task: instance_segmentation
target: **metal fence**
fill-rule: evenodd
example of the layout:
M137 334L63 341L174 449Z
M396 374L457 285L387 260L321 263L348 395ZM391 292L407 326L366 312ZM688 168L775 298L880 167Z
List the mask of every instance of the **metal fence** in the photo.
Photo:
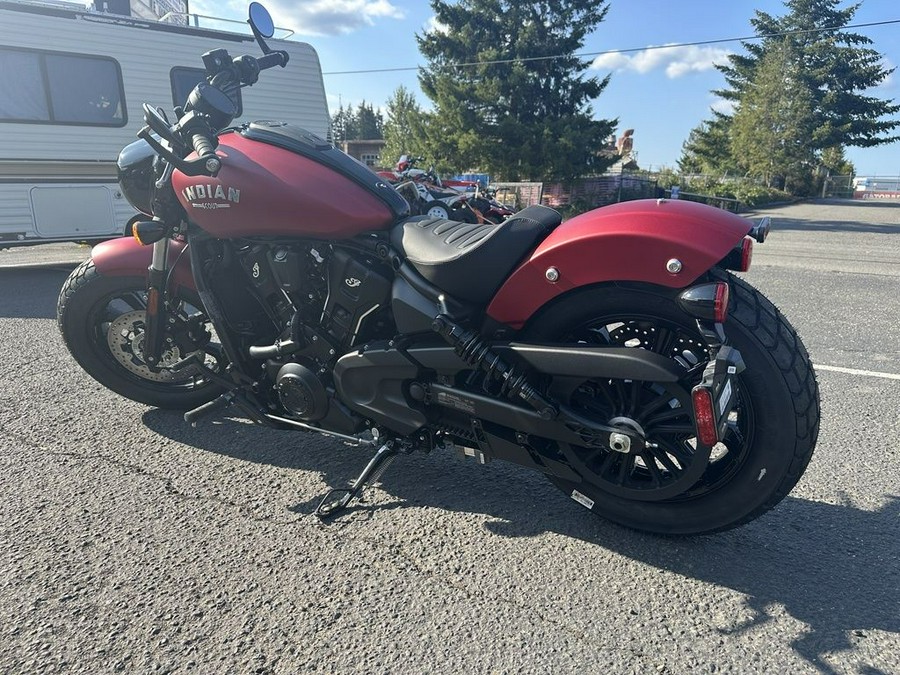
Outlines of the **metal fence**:
M585 177L572 183L495 183L491 186L497 190L497 199L510 207L520 209L537 203L556 208L574 207L581 211L617 202L661 196L656 180L624 174L609 175Z

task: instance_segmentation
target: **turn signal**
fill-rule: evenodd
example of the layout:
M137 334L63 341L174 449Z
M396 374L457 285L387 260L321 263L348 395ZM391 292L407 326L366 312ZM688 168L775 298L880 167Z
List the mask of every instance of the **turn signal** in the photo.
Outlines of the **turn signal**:
M740 243L731 250L722 260L719 264L726 269L730 270L743 272L748 270L751 263L754 240L749 236L745 236Z
M700 443L705 446L714 446L719 440L714 411L712 394L709 388L698 385L692 391L692 399L694 410L696 429Z
M134 223L132 227L132 236L142 245L150 245L160 240L166 236L167 230L166 226L160 221L144 221Z
M725 282L712 282L691 287L680 293L677 299L682 310L694 318L717 323L724 323L727 317L729 297L729 285Z

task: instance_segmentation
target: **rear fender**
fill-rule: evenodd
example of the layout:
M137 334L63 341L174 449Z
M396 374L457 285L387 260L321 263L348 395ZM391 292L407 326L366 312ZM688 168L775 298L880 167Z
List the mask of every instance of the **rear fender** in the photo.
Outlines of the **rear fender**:
M132 237L124 237L100 243L92 249L91 256L97 270L104 276L136 276L147 278L150 264L152 259L153 247L141 245ZM169 265L175 264L170 277L169 290L174 290L178 287L185 288L197 293L191 266L189 254L180 255L187 245L187 243L169 240Z
M638 200L604 207L582 214L560 225L544 240L527 260L518 267L497 292L487 309L488 317L519 330L542 305L565 293L584 286L613 281L645 282L675 288L684 288L692 283L729 253L751 229L751 221L720 209L696 203L674 200ZM668 265L671 260L680 261L680 271L672 272L678 265Z

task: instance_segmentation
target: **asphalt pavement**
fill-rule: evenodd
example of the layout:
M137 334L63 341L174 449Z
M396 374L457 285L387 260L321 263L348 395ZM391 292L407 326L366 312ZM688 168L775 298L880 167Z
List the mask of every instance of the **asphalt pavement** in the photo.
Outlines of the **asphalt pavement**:
M770 209L775 229L745 276L778 304L799 331L816 363L824 408L819 443L806 475L780 506L751 524L719 535L673 539L636 533L596 518L534 473L498 462L483 467L440 453L399 458L363 503L332 523L323 524L311 513L325 490L354 476L368 458L364 452L321 437L262 429L233 418L187 428L179 415L132 403L104 389L78 368L63 346L55 324L56 296L70 269L87 251L70 244L0 252L0 673L806 673L888 675L900 670L900 203L818 202Z

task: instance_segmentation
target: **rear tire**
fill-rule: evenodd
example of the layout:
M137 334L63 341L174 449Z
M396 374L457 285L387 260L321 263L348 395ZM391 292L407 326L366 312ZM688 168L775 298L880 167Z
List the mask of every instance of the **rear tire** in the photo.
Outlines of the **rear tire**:
M147 283L143 277L102 276L90 259L74 270L65 283L58 298L57 319L64 342L72 355L87 373L104 386L129 399L155 407L179 410L191 410L215 398L223 392L220 387L195 375L162 370L154 373L143 363L141 349L142 345L143 305ZM204 323L201 300L181 288L176 297L183 318L191 317L196 321ZM170 347L164 359L175 361L187 356L193 348Z
M808 354L792 326L769 300L747 283L731 275L715 272L712 277L730 282L731 297L725 330L729 343L740 351L748 368L738 377L739 405L733 425L717 448L719 456L708 465L700 479L678 496L654 500L635 490L629 499L625 489L610 483L550 479L563 491L599 515L626 526L650 532L681 535L707 533L730 529L759 517L782 500L799 480L810 460L817 438L820 412L818 387ZM584 341L649 348L674 358L694 359L691 353L703 349L694 323L674 304L675 292L655 286L633 284L597 287L568 297L538 316L525 332L529 341L560 342ZM675 334L665 347L654 348L664 330ZM634 384L598 383L621 390ZM693 381L679 383L688 393L699 375ZM596 334L606 336L594 341L589 330L592 325ZM647 464L640 464L631 471L638 471Z

